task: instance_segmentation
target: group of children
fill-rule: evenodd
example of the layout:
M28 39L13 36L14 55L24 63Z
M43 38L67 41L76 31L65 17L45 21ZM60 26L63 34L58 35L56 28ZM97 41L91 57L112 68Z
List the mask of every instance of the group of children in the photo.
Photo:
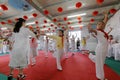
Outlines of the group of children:
M55 59L56 57L56 61L57 69L61 71L62 70L61 59L63 56L63 54L64 52L67 58L68 56L67 52L68 54L70 44L69 43L68 28L65 29L67 30L58 29L57 34L58 35L48 35L44 33L39 32L39 31L34 34L29 30L25 28L24 27L25 20L20 18L18 24L17 22L13 32L12 37L10 40L11 41L13 45L12 46L11 54L10 63L9 65L11 69L10 71L10 75L8 76L8 80L11 80L13 73L14 68L19 68L19 71L18 78L25 78L25 75L23 73L23 69L28 65L28 61L29 61L27 56L29 56L33 59L32 60L35 65L35 58L37 55L37 45L38 47L37 38L38 40L40 36L46 36L45 43L45 56L48 57L48 44L50 39L54 39L52 40L55 41L54 47L55 46L56 48L54 54ZM104 14L104 20L97 23L97 25L96 29L92 29L91 25L89 23L88 28L89 32L93 33L94 37L96 37L98 41L98 43L95 51L96 53L96 55L94 60L96 69L96 76L98 79L99 80L106 80L105 76L104 75L104 62L107 54L108 48L108 37L109 39L108 33L107 33L104 31L105 25L108 19L108 14L106 11ZM73 56L75 53L74 54L75 47L75 38L76 37L72 36L71 41L71 48L73 52ZM86 38L83 38L82 43L85 47L86 45ZM80 45L78 45L81 42L77 41L77 50L78 49ZM28 36L30 36L29 40L28 41ZM17 29L18 26L21 29ZM20 22L22 25L19 26ZM27 44L25 45L23 47L23 44ZM21 58L18 57L22 56L21 57ZM92 56L91 53L90 55ZM22 60L22 64L21 62ZM31 54L28 54L29 53Z

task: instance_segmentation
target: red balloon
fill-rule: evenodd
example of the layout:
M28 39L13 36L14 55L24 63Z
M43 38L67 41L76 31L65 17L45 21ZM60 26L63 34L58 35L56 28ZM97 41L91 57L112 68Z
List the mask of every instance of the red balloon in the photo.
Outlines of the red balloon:
M51 30L54 32L55 32L55 30Z
M92 19L91 18L90 22L94 22L96 20Z
M27 16L23 16L23 17L26 21L28 18Z
M8 24L9 22L11 25L12 21L13 20L8 20Z
M76 8L80 8L82 5L82 3L81 2L77 2L76 4Z
M1 22L2 26L3 25L7 24L5 22Z
M93 16L97 16L99 12L98 11L94 11L92 14Z
M96 0L99 5L101 5L104 1L105 0Z
M68 25L72 23L68 22L67 25L68 23Z
M52 20L55 22L57 22L57 19L55 18Z
M63 12L63 8L61 7L60 6L57 10L59 11L57 12Z
M67 17L64 17L64 21L67 21Z
M57 27L54 28L57 29Z
M44 10L44 14L47 15L49 14L49 11L48 10Z
M33 17L37 17L37 13L33 13L33 15L32 13Z
M44 20L44 23L47 23L47 20Z
M37 24L40 22L36 21L34 22Z
M113 8L114 9L110 9L110 13L113 14L114 14L118 11L117 10Z
M59 27L61 24L62 23L58 23Z
M81 23L83 21L78 21L78 23Z
M51 30L49 27L48 30Z
M43 27L44 28L46 28L45 24Z
M8 7L5 5L4 4L0 5L0 6L4 12L5 11L8 10Z
M52 24L49 26L53 27L55 25Z

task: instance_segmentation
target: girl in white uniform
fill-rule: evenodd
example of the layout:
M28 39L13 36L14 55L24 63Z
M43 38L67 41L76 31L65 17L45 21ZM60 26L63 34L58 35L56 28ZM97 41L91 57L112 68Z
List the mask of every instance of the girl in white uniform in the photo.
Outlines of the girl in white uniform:
M106 56L108 49L108 36L106 32L104 31L105 25L107 21L108 15L106 11L104 14L104 16L105 16L103 21L99 22L98 21L97 28L96 30L92 29L90 25L88 27L89 31L95 33L97 40L98 38L98 43L95 51L96 53L95 63L96 71L96 76L98 79L99 80L105 80L104 73L104 64Z
M72 36L71 41L71 49L73 53L72 54L72 55L76 54L74 53L75 49L75 38L76 37Z
M13 71L15 68L19 68L19 73L18 78L23 78L21 79L25 78L25 75L23 73L23 69L28 66L28 61L29 47L30 47L28 38L30 37L28 36L35 37L35 34L29 30L29 29L25 27L25 20L21 18L19 18L17 23L16 23L14 28L13 33L9 40L10 40L12 44L11 44L12 46L10 47L11 51L9 66L10 66L10 75L8 76L8 80L12 80L13 72Z
M45 57L49 57L48 56L49 47L48 46L49 40L47 36L44 42L45 42Z

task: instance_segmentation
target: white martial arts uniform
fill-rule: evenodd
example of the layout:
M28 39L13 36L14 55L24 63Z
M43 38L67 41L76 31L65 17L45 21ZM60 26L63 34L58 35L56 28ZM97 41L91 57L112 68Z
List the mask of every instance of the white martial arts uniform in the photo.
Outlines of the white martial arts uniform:
M9 66L13 68L20 67L22 68L27 67L28 63L28 59L29 61L28 57L30 50L29 52L30 49L29 36L34 37L35 37L34 33L32 32L27 28L21 27L19 32L17 33L13 33L11 37L9 39L12 43L13 41L13 44L10 56L10 61Z
M7 45L7 41L4 41L3 43L3 47L2 50L3 48L3 53L7 53L8 50Z
M47 38L44 42L45 47L44 45L45 53L46 58L47 57L49 49L48 44L49 44L49 40Z
M75 50L75 38L71 38L71 49L73 53Z
M99 79L104 80L105 76L104 78L104 64L105 60L108 50L108 40L104 37L104 33L100 31L97 31L97 33L96 37L98 41L98 43L95 51L96 53L96 55L94 55L90 54L89 57L94 63L95 61L96 73L96 77Z
M67 59L68 56L69 46L69 42L66 38L64 41L64 52Z

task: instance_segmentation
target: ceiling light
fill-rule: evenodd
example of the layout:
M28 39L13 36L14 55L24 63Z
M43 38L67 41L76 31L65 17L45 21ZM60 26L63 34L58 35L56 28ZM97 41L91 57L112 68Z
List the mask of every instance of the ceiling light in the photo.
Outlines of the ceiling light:
M86 15L88 13L82 13L80 14L79 14L67 16L67 18L71 18L75 17L82 16Z
M31 23L26 23L26 25L32 25L36 23L34 22L29 22Z
M7 27L2 27L1 30L7 30Z

